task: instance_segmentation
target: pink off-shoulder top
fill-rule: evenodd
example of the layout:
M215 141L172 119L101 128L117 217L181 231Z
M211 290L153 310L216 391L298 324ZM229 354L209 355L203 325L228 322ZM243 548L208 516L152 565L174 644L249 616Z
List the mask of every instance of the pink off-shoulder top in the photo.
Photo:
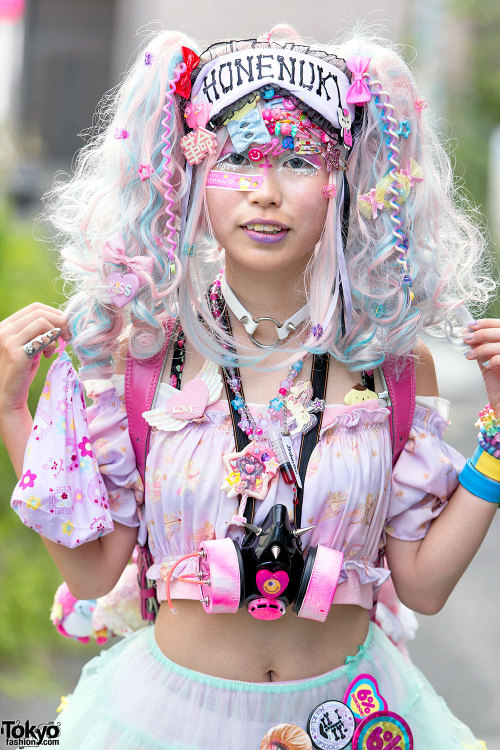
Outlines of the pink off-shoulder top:
M386 534L411 542L425 537L431 521L440 514L458 483L457 476L465 459L442 440L447 422L448 403L440 398L418 397L410 437L393 470L388 410L374 400L351 406L327 406L318 443L310 458L304 486L302 524L315 527L302 537L304 547L320 544L343 551L344 561L333 603L355 604L371 610L375 593L390 573L377 565ZM227 402L219 401L207 408L205 423L188 423L180 432L153 430L145 471L144 504L136 503L141 496L142 485L128 431L123 376L115 376L112 381L92 381L87 389L95 403L88 411L92 449L107 489L110 518L128 526L138 526L139 542L147 538L154 562L147 575L156 581L159 601L166 599L165 581L170 567L185 554L196 551L201 540L226 537L240 538L243 530L229 524L237 509L237 498L229 498L221 488L224 471L221 455L234 452L234 440ZM254 522L259 525L275 502L292 509L292 490L281 480L273 482L265 499L257 502ZM176 567L171 590L173 598L199 598L198 587L176 580L180 576L195 572L196 560L192 557ZM156 404L157 408L168 400L168 388L161 384ZM293 445L298 452L300 436Z

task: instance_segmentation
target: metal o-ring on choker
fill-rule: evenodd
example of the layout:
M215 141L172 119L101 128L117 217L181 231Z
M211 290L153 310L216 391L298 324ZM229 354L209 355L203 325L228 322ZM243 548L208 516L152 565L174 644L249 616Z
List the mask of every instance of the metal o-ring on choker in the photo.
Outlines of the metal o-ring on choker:
M256 319L250 319L256 324L252 333L249 332L249 336L252 342L257 346L261 348L272 348L279 344L281 340L296 330L295 326L287 321L283 325L278 321L272 317L267 316L263 316ZM278 334L276 340L270 344L264 344L256 340L254 333L258 324L263 321L269 321L275 324ZM279 333L284 327L288 332L285 337L280 337ZM239 320L244 325L249 322L248 318L244 317Z

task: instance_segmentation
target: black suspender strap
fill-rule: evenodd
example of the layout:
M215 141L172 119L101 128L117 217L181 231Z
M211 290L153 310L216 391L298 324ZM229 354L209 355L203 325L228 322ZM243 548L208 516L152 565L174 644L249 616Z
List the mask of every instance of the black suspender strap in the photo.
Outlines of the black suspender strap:
M297 496L294 503L294 522L297 529L301 527L302 508L303 496L303 490L308 463L311 455L318 442L323 416L323 411L320 411L316 425L306 433L302 437L298 460L298 466L302 487L297 487ZM329 356L327 352L320 355L314 355L312 363L311 382L313 393L313 399L319 398L326 399L326 394L328 378L329 362Z

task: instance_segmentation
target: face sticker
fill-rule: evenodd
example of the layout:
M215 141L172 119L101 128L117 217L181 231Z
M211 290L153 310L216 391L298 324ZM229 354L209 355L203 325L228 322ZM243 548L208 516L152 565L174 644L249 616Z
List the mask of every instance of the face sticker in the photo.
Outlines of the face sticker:
M259 189L265 177L258 175L252 175L233 173L214 170L209 172L206 187L209 188L216 188L233 190L247 192Z
M308 732L316 748L320 750L341 750L348 746L354 734L356 724L354 716L350 708L340 701L330 700L318 705L311 713L308 720Z

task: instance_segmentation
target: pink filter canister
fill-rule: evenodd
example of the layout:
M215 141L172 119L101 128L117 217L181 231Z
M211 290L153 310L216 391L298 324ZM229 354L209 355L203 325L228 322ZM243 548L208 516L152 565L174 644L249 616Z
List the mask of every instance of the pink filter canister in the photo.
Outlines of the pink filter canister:
M337 550L333 550L318 544L312 571L302 605L297 616L324 622L329 612L337 586L343 560L343 553Z
M235 544L231 538L203 541L199 548L205 552L205 556L200 558L199 569L203 579L211 581L209 583L201 583L202 605L207 613L234 613L239 609L241 593L240 564Z

